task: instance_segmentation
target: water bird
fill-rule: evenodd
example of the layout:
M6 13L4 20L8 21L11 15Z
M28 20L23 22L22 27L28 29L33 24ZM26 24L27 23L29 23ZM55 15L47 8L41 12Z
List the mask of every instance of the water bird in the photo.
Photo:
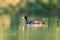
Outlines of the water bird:
M28 29L31 27L35 28L35 29L43 27L45 23L41 20L31 20L30 21L29 16L24 16L25 21L26 25L25 28Z

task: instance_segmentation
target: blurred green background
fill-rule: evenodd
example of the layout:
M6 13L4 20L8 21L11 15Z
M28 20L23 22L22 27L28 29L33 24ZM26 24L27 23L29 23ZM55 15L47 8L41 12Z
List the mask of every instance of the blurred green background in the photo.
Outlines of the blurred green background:
M0 40L60 40L60 0L0 0ZM30 16L30 20L37 20L35 19L39 20L43 20L45 22L45 26L44 27L39 29L40 30L35 30L31 28L28 30L26 30L22 31L22 27L25 27L25 20L21 18L26 15Z

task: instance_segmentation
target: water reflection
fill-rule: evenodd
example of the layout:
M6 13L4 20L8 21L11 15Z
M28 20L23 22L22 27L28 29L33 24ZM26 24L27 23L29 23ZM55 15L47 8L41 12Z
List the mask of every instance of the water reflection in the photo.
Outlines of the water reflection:
M22 25L20 25L24 23L22 21L25 21L23 20L21 21L20 19L21 23L22 22L19 26L20 27L12 26L11 28L10 24L11 20L10 22L10 16L5 15L1 16L0 17L0 40L59 40L60 38L59 39L60 35L59 33L60 33L59 29L60 31L60 26L58 29L57 26L57 17L53 18L55 17L51 18L50 27L48 27L48 21L49 23L48 18L42 18L42 20L44 20L46 24L45 23L45 27L41 28L42 29L36 30L30 29L22 31ZM24 25L23 24L23 26L24 26ZM50 28L50 29L49 30L49 28Z

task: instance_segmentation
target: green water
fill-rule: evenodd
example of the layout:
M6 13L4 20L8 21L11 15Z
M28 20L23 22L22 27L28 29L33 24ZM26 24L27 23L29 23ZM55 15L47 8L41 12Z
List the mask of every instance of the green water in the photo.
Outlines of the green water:
M2 27L4 26L0 27L0 40L60 40L59 36L60 38L60 27L57 27L57 18L50 18L52 19L49 27L48 26L48 19L44 18L41 19L44 20L45 24L45 27L41 28L37 30L31 29L22 31L22 26L21 25L17 28L4 27Z

